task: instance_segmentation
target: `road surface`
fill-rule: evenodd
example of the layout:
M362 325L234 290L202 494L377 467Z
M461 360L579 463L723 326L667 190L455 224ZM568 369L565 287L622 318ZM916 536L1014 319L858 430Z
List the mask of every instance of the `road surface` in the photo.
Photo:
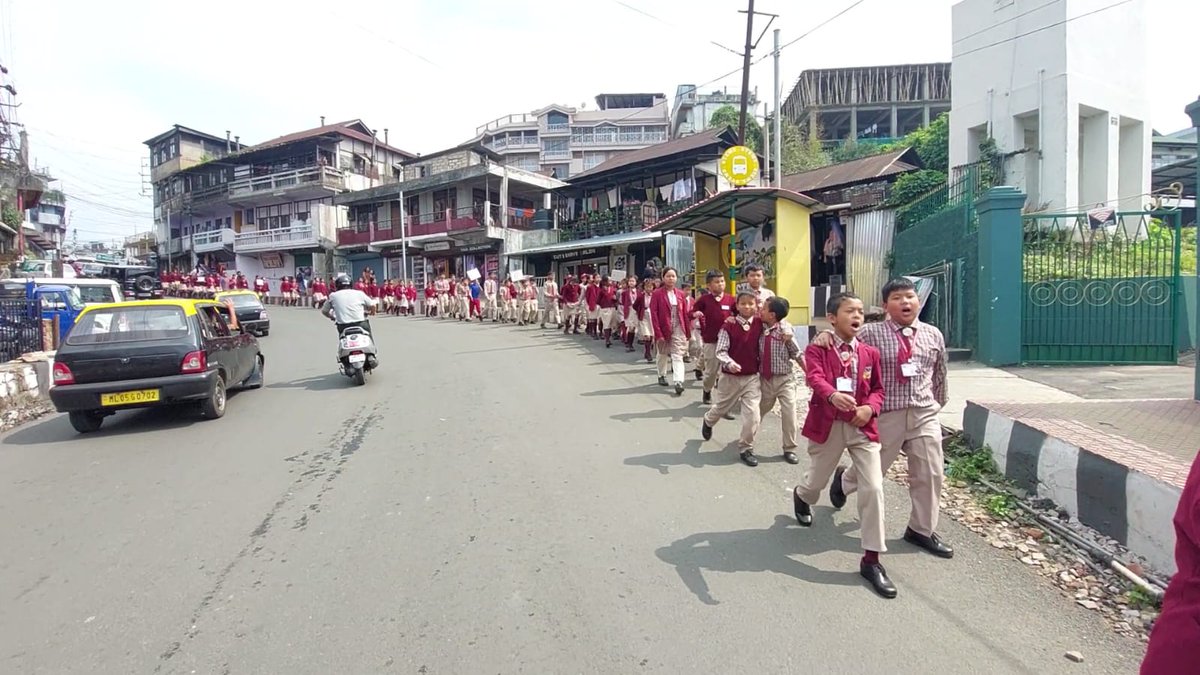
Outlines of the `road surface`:
M275 309L266 351L268 388L232 396L225 419L205 423L186 411L145 411L110 417L102 434L81 438L56 414L0 438L0 673L677 673L681 672L1134 673L1142 651L1010 559L950 521L942 531L958 550L954 561L940 561L900 541L909 506L903 490L888 484L889 571L901 594L891 602L874 596L857 574L858 545L853 502L841 513L820 505L811 531L794 525L788 491L803 471L778 459L778 418L769 418L759 445L764 464L753 470L736 461L734 423L718 424L713 442L698 441L699 395L693 383L681 400L655 385L654 373L618 348L550 331L419 319L375 318L384 366L364 388L354 388L333 370L333 328L310 309ZM1067 662L1066 651L1081 651L1085 664Z

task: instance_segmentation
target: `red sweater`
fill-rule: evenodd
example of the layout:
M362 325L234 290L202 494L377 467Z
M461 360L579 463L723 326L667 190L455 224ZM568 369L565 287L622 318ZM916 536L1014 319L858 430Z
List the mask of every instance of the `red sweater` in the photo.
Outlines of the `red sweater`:
M590 312L597 309L600 293L600 287L594 283L589 285L586 291L585 298L587 306Z
M656 340L668 340L672 333L672 309L668 296L668 290L665 286L655 290L649 301L652 323ZM674 311L678 314L684 338L691 338L691 320L686 316L688 297L684 292L675 288L672 292L676 295L677 301Z
M1141 667L1142 675L1151 675L1195 672L1197 655L1200 655L1200 455L1194 462L1180 497L1174 520L1176 539L1175 555L1177 572L1171 580L1163 599L1162 611L1153 628L1146 655Z
M733 314L736 302L734 298L727 293L720 296L715 296L710 293L706 293L696 301L692 309L693 312L701 312L703 316L701 323L701 334L703 342L710 344L716 343L719 331L727 318Z
M580 286L573 282L563 284L560 294L562 301L566 303L574 303L579 301L580 297Z
M732 325L721 323L717 333L723 332L727 334L730 344L728 352L730 357L741 367L741 371L737 373L728 372L722 365L722 369L727 375L742 377L757 375L760 369L759 340L762 334L762 320L755 318L751 320L749 330L744 329L740 323Z
M599 294L598 303L599 307L603 309L608 309L615 308L616 304L616 290L614 287L610 286L600 290Z

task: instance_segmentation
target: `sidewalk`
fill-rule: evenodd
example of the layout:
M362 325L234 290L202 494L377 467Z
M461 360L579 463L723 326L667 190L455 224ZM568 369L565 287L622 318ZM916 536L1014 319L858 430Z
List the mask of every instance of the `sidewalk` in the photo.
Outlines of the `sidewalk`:
M988 445L1001 471L1015 485L1033 495L1051 500L1081 522L1122 543L1164 572L1174 572L1172 518L1191 463L1200 448L1200 404L1189 398L1193 373L1191 366L1115 366L1080 368L1017 368L1001 370L970 363L950 365L951 402L942 413L943 426L964 431L974 446Z

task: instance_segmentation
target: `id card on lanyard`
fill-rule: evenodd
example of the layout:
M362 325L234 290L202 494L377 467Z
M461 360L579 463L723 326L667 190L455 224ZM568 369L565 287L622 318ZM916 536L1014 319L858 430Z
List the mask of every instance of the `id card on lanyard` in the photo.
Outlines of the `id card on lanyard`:
M854 379L852 376L853 363L852 362L853 355L851 351L840 351L840 356L842 364L842 375L836 379L836 388L838 392L844 393L853 394L855 390L854 385Z

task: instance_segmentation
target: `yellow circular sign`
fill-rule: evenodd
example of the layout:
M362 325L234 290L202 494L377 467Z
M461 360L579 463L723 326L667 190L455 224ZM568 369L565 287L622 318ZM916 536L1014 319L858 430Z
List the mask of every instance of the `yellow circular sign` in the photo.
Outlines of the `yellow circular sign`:
M719 161L719 170L722 176L732 184L736 186L744 186L752 182L757 176L759 169L758 159L754 151L745 146L733 146L726 150Z

